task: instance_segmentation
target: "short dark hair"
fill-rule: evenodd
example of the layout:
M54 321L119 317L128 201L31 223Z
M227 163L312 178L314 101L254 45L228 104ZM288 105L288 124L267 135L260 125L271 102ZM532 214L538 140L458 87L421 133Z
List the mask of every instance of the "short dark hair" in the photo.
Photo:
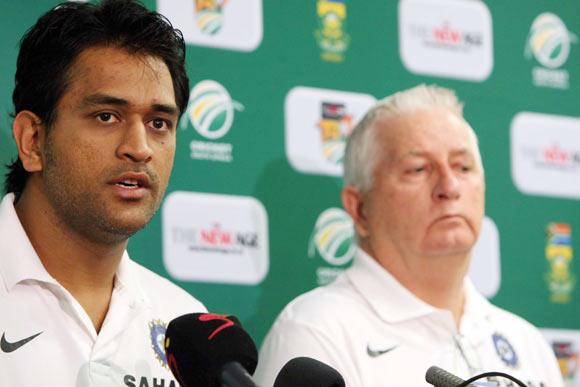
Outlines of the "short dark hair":
M167 66L172 78L176 101L180 114L184 113L189 97L189 83L185 68L185 44L181 32L173 27L165 17L147 9L135 0L104 0L98 4L68 2L58 5L41 17L26 33L20 43L13 95L14 115L24 110L28 110L39 116L48 131L56 116L56 107L68 86L70 68L80 53L87 48L98 46L112 46L124 49L131 53L159 57ZM14 192L17 197L22 193L29 175L18 158L7 166L9 170L5 178L4 187L5 193Z

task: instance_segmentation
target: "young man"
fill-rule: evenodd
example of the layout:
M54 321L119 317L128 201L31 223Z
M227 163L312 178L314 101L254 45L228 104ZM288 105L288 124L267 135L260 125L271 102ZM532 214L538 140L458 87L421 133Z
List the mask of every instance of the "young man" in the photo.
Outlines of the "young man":
M13 132L18 151L18 160L11 165L5 184L7 194L0 205L0 383L7 386L177 386L168 368L163 349L165 326L173 318L186 313L206 311L204 306L184 291L131 260L126 251L128 238L147 224L159 207L169 180L174 158L177 122L188 101L188 80L184 66L185 45L180 34L161 16L130 0L106 0L99 4L63 3L42 16L23 38L18 58L13 97L15 109Z
M292 357L307 356L321 360L336 368L344 377L348 386L425 386L425 372L431 366L436 365L465 379L487 371L500 371L513 375L531 386L559 387L563 385L554 355L537 330L524 320L492 305L478 293L466 277L471 251L477 239L484 214L484 173L475 133L463 118L461 105L452 91L434 86L419 86L387 98L377 104L354 129L347 146L342 202L353 220L359 249L352 267L332 284L302 295L288 305L278 318L264 342L256 375L257 380L265 386L271 385L280 368ZM499 386L512 386L508 379L496 379Z

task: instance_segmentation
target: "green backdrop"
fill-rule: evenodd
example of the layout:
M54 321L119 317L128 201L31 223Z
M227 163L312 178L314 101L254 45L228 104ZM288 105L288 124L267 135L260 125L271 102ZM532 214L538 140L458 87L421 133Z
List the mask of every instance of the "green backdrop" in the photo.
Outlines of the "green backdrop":
M203 80L215 80L225 87L233 99L243 104L243 110L236 110L230 131L216 142L231 144L233 162L191 158L190 151L191 141L212 142L193 130L190 124L179 132L175 168L168 192L187 191L252 197L262 203L267 214L267 235L260 235L260 244L267 240L269 267L266 276L256 284L243 284L178 280L170 276L163 262L162 219L159 213L147 228L131 239L129 249L132 258L175 282L204 302L211 311L238 315L259 344L276 315L289 300L317 285L317 270L322 267L334 269L318 255L309 256L309 246L317 217L328 208L340 206L341 177L318 173L302 173L293 168L286 153L285 101L290 90L298 86L368 94L378 99L395 91L422 83L434 83L455 89L462 100L466 101L465 115L478 134L486 172L486 211L497 227L500 236L501 276L500 287L490 301L516 313L540 327L573 330L580 329L579 307L580 299L574 279L577 271L574 254L579 249L580 203L571 195L525 193L516 186L512 172L514 160L510 136L513 117L523 111L557 116L580 117L580 48L574 37L580 34L580 3L572 0L533 0L485 1L491 23L493 63L490 75L478 80L411 72L401 58L399 0L376 0L336 2L262 0L260 13L263 24L261 40L253 48L235 49L188 43L187 62L191 88ZM16 154L11 134L11 96L19 38L38 16L56 3L50 0L1 1L0 21L3 31L0 35L0 163L7 164ZM570 49L563 64L552 68L525 53L534 21L543 13L555 14L569 31L567 35L555 29L547 37L558 40L545 56L563 58L562 50ZM553 272L546 255L547 240L546 231L551 222L568 224L571 231L565 232L563 246L571 256L560 270L560 284L566 288L563 301L554 302L547 278ZM574 169L580 160L580 140L558 144L570 159L569 180L563 179L555 185L571 183L580 176ZM568 74L567 85L541 86L531 78L535 67L543 69L546 76ZM469 32L481 37L478 27L458 27L452 16L441 21L465 36ZM231 0L224 5L215 36L230 22L225 12L241 0ZM320 45L323 38L334 44L347 43L346 50L328 54ZM325 19L324 5L335 10L335 20ZM149 0L144 3L154 10L159 4ZM323 27L334 27L335 36Z

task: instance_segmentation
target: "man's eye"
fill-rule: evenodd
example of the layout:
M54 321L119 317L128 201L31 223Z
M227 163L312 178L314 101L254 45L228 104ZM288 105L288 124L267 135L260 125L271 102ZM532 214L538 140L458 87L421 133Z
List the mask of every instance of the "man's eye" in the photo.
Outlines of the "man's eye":
M113 121L114 117L112 113L104 112L97 114L97 116L98 120L105 123L108 123Z
M154 129L162 131L163 130L168 130L172 127L171 123L164 119L158 118L151 120L151 125Z

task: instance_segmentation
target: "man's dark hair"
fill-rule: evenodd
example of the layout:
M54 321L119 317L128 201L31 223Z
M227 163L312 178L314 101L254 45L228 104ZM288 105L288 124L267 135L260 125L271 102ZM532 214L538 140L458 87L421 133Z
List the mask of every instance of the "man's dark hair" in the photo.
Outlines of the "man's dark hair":
M133 54L156 56L165 62L172 77L176 103L180 113L184 113L189 97L188 78L185 69L185 44L181 32L173 28L170 22L163 16L155 12L150 11L138 2L131 0L105 0L98 4L69 2L60 4L45 14L26 33L20 43L13 95L14 115L24 110L33 111L40 119L48 132L54 121L58 102L67 89L70 76L69 70L80 53L87 48L98 46L111 46L124 49ZM15 161L7 166L9 169L4 182L5 193L14 192L17 198L22 192L29 176L18 157Z

